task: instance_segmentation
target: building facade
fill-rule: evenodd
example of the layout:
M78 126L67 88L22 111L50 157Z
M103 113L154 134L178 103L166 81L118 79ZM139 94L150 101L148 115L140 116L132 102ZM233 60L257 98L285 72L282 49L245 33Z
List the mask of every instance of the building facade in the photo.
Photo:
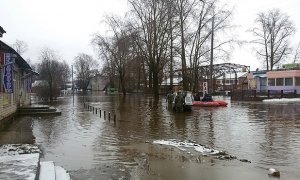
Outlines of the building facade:
M30 104L30 97L32 80L32 76L37 74L32 69L26 61L12 48L0 40L0 88L0 126L8 119L14 115L17 111L17 107Z

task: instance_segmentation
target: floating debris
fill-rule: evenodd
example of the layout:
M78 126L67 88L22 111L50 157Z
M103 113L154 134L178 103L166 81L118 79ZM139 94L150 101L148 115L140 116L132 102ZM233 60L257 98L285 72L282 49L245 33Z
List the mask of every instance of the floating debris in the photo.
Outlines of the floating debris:
M280 171L273 168L270 168L268 174L268 175L276 177L280 177Z
M239 159L239 161L246 163L250 163L252 162L246 159Z

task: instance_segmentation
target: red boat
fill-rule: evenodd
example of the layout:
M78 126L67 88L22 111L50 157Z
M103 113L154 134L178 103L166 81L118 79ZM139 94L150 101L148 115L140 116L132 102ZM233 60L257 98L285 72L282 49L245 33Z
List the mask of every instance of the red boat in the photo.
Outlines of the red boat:
M214 107L227 106L228 103L224 101L193 101L193 106L209 107Z

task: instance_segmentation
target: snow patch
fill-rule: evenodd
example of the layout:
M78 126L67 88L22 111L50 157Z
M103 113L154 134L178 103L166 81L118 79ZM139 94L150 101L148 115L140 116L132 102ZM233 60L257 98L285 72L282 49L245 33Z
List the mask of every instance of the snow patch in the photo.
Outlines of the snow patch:
M281 103L296 102L300 102L300 98L282 98L278 99L266 99L262 101L265 103Z
M4 145L0 145L0 156L5 156L10 155L8 156L23 154L42 153L37 145L29 144L2 144Z
M0 179L19 179L34 180L36 176L39 159L39 153L36 153L32 154L27 154L15 155L9 156L11 155L5 156L0 156L0 163L1 161L0 168Z

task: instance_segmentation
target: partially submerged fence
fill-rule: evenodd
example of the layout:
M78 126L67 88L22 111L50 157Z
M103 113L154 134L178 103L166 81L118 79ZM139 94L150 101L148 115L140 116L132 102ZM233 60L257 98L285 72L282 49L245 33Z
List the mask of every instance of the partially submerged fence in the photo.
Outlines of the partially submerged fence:
M300 94L297 94L297 90L288 91L284 90L269 90L265 91L249 90L236 90L231 92L231 100L250 101L261 101L265 99L282 98L299 98L300 96Z

